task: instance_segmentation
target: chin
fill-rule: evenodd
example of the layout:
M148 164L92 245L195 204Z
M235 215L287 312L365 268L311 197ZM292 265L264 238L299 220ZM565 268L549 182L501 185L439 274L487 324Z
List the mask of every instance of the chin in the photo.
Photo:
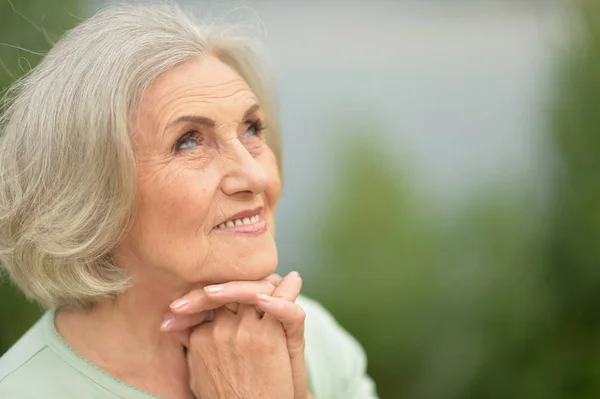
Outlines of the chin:
M216 255L205 264L211 266L201 268L205 272L210 270L211 276L204 276L203 281L209 280L214 282L241 281L254 281L263 279L276 271L278 263L278 254L274 239L270 232L266 232L262 237L238 237L233 240L224 240L215 245L211 253Z
M261 280L275 272L278 264L278 254L275 242L271 235L267 233L268 239L264 240L263 245L256 245L249 248L241 253L238 261L236 262L238 266L238 270L233 272L239 273L238 278L243 278L246 280ZM236 277L231 278L235 279Z
M278 256L276 251L273 253L268 253L261 256L258 256L254 259L250 260L246 263L242 264L243 270L238 278L242 278L245 280L260 280L265 278L276 271L278 263ZM234 276L232 280L236 279ZM242 274L246 274L243 277Z

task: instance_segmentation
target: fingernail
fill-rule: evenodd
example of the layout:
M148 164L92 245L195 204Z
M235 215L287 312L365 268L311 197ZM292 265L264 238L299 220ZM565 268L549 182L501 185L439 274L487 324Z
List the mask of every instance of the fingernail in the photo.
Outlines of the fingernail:
M257 297L258 301L266 304L270 303L272 299L273 298L267 295L261 294L257 294Z
M188 305L188 301L184 299L178 299L170 304L170 307L174 309L181 309L187 306Z
M160 328L163 330L168 329L173 323L173 317L171 316L169 316L162 322Z
M300 274L298 272L294 271L291 272L287 275L292 278L296 278L300 277Z
M209 286L204 287L204 288L205 291L210 294L218 294L222 289L223 288L222 285L211 285Z

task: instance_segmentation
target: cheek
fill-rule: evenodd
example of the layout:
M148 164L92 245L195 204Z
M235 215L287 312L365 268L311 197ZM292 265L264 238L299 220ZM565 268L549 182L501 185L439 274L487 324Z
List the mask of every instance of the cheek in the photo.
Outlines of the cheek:
M139 226L148 234L158 235L151 241L159 241L166 236L171 244L176 243L182 238L190 238L194 235L204 231L203 227L209 216L214 190L210 187L211 179L197 170L188 170L172 171L162 170L160 175L146 181L138 187L137 217Z
M281 193L281 180L277 161L274 155L271 155L270 159L268 159L266 163L265 168L268 172L268 180L265 192L267 198L267 202L270 207L274 209L278 203Z
M264 195L265 195L265 203L270 211L267 215L266 220L270 230L274 237L275 233L275 215L276 207L280 197L281 191L281 182L278 165L274 155L268 164L268 175L269 177Z

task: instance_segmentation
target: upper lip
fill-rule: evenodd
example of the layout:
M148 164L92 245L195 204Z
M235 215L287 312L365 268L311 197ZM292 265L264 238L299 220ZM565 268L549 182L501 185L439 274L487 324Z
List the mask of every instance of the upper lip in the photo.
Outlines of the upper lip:
M238 219L243 219L241 218L249 217L248 218L260 213L263 209L263 208L264 207L260 206L255 208L245 210L232 215L226 219L218 223L216 226L218 226L221 224Z

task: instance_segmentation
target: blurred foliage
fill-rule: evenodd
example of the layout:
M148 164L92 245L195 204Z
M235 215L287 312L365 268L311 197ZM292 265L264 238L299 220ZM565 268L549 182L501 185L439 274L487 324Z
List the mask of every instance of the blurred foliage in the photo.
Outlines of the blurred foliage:
M325 304L341 323L363 343L369 358L369 373L375 378L381 398L447 399L506 398L585 399L600 396L600 314L595 307L600 305L600 109L600 2L581 1L581 20L558 74L555 99L549 114L548 132L555 149L549 167L552 175L551 190L543 204L526 188L495 188L484 193L450 215L443 213L434 200L420 195L397 163L397 156L370 140L357 140L345 148L339 192L344 194L325 207L321 225L313 237L318 265L305 291ZM50 1L18 0L18 10L29 18L20 17L9 4L0 2L0 35L2 42L43 53L60 32L75 23L78 7L76 0ZM39 315L39 309L27 303L7 284L0 286L0 354L6 350ZM38 56L11 47L0 46L0 89L40 60Z
M12 81L25 74L41 60L40 54L47 52L62 33L77 23L76 16L80 14L84 2L75 0L0 0L0 92L8 87ZM39 307L24 300L23 296L13 287L5 283L0 286L0 355L6 351L41 314Z
M360 340L369 356L369 373L376 379L381 398L495 398L518 397L520 386L515 388L514 383L528 378L529 365L521 360L545 319L546 288L540 284L541 234L541 214L531 202L518 193L502 193L477 199L450 218L444 218L432 202L426 201L414 192L406 178L390 174L398 169L394 156L366 141L357 140L348 150L340 191L348 194L325 210L323 229L315 233L315 247L320 258L317 274L306 291L324 303L342 324Z
M549 114L548 133L554 148L550 163L551 189L542 205L527 188L491 190L449 218L436 211L435 204L419 201L411 192L411 182L390 177L390 170L397 170L393 155L362 142L348 149L341 192L348 193L325 211L323 227L314 244L320 260L318 283L309 288L363 344L369 356L369 371L376 380L381 398L566 398L590 398L600 396L600 257L600 83L600 2L580 1L580 18L574 25L573 40L558 71L556 93Z
M62 34L77 23L85 2L80 0L0 0L0 90L4 89L15 79L30 71L41 59L41 55L45 54Z

